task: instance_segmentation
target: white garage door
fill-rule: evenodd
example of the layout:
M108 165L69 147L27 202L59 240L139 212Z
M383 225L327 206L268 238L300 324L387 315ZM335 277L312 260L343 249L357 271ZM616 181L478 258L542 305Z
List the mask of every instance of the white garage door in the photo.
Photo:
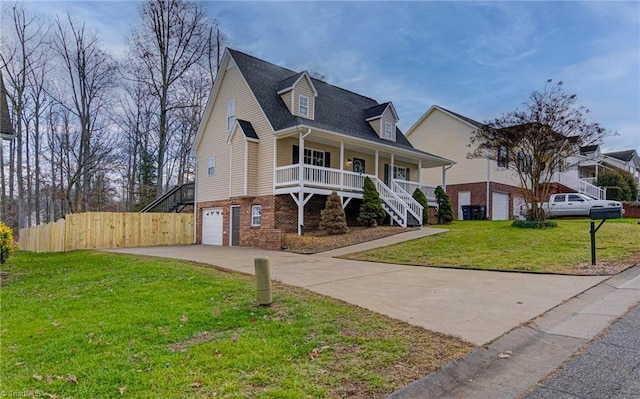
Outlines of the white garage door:
M504 193L492 192L492 220L509 220L509 195Z
M202 218L202 245L222 245L223 227L223 208L204 208Z

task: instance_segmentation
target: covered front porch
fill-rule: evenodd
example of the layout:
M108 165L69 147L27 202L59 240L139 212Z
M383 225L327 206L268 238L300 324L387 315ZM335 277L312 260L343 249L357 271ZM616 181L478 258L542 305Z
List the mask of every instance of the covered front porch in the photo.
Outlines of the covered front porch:
M383 206L394 222L403 227L410 225L421 225L424 209L412 196L416 189L421 189L425 194L430 205L435 205L435 187L420 185L422 169L433 167L442 167L450 165L451 161L412 149L383 143L379 144L326 132L309 129L297 129L277 135L275 144L276 162L274 170L274 194L290 194L298 206L298 233L302 233L304 229L304 206L313 195L328 195L335 190L342 199L344 208L353 198L362 198L365 176L373 181L382 200Z

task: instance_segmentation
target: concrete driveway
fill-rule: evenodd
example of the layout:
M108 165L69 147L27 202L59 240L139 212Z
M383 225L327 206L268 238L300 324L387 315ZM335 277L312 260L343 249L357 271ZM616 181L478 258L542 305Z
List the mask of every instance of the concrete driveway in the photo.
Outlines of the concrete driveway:
M193 261L217 266L229 270L254 274L253 259L265 255L270 259L272 278L287 284L306 288L430 330L457 336L478 345L484 344L606 279L599 276L564 276L420 267L347 260L332 258L338 255L438 233L444 230L423 228L383 239L314 255L306 255L249 248L204 246L200 245L163 247L127 248L108 250L114 252L172 258ZM277 291L273 298L277 301Z

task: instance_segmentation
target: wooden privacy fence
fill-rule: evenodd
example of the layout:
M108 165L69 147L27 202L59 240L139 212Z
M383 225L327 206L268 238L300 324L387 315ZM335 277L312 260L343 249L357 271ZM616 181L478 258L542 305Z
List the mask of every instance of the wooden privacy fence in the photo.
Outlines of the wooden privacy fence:
M87 212L89 213L69 214L63 219L43 225L20 230L19 241L19 249L36 252L64 252L82 249L180 245L192 244L194 240L194 225L193 214L171 213L131 213Z

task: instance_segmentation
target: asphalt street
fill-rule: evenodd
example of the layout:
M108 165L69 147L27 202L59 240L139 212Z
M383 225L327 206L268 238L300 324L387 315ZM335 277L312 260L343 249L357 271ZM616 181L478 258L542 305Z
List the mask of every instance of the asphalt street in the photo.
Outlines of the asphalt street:
M526 399L640 399L640 306L637 306L618 321L601 337L593 341L584 349L563 365L553 374L539 383L534 390L521 397Z

